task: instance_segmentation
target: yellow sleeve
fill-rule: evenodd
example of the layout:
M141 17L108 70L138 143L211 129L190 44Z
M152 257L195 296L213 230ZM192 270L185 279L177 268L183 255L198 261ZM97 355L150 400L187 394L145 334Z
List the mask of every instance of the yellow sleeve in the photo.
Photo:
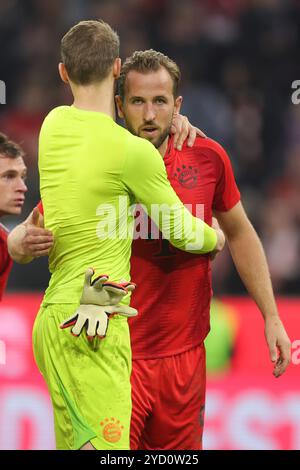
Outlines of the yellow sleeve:
M128 147L128 151L122 175L123 183L134 197L137 202L143 205L147 213L159 227L164 237L170 241L175 247L184 251L201 254L208 253L215 249L217 241L217 236L215 231L203 221L193 216L184 206L173 189L168 179L162 157L152 144L144 139L134 138Z

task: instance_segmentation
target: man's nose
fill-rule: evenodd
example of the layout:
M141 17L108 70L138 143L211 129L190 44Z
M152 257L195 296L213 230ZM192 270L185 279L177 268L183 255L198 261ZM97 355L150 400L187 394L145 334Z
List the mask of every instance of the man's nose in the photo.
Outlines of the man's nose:
M144 114L144 120L147 121L152 121L154 120L156 116L155 111L152 105L153 104L147 104L145 105Z
M18 192L24 193L27 192L28 188L25 182L21 177L18 182L17 188L16 188Z

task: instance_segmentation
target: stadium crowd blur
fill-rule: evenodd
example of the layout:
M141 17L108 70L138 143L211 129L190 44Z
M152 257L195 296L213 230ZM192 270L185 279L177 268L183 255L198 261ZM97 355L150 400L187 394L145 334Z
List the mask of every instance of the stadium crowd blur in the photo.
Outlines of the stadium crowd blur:
M72 102L67 89L59 80L57 71L60 39L70 26L81 19L102 18L117 30L121 39L121 55L123 59L135 50L153 48L168 54L181 66L183 78L181 92L184 98L184 112L192 122L222 144L230 154L243 201L251 220L261 236L267 255L276 293L299 294L300 268L300 106L292 103L292 82L300 78L300 2L296 0L0 0L0 79L6 83L7 105L0 105L0 129L22 145L26 151L29 170L28 191L23 218L39 200L37 164L37 145L39 128L46 113L54 106ZM14 289L40 289L46 286L48 277L46 260L38 260L34 266L14 267L9 286ZM229 252L224 252L215 262L214 291L219 294L245 292L230 261ZM6 223L11 226L19 222L10 218Z

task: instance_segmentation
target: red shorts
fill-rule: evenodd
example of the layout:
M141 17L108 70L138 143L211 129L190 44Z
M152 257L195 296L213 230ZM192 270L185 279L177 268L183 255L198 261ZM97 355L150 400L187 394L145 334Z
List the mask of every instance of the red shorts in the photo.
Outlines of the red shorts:
M149 450L198 450L202 448L202 440L205 402L206 369L205 360L205 348L203 344L186 352L166 358L143 360L133 360L133 366L131 378L132 388L132 401L133 405L130 436L132 450L142 449Z

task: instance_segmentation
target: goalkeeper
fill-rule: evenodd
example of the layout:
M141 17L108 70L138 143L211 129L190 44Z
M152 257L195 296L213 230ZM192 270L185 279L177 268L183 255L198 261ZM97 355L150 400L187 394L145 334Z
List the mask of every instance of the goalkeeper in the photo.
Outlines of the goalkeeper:
M108 301L112 303L102 308L86 307L83 295L82 305L78 308L85 271L91 265L97 274L108 273L114 287L125 294L134 288L129 282L129 264L132 238L128 226L134 220L127 210L132 203L141 202L152 215L152 205L165 207L155 220L166 237L178 248L200 254L220 250L224 244L223 232L213 229L191 215L184 207L170 186L161 156L149 142L134 136L114 122L114 83L120 72L119 45L118 35L106 24L98 21L84 21L75 26L63 37L61 48L63 62L59 67L61 78L70 85L74 98L73 106L62 106L52 110L43 123L39 141L39 164L41 193L44 209L45 226L54 234L55 243L49 257L51 279L34 326L33 343L36 361L48 385L54 409L56 441L58 449L128 449L131 408L131 391L130 387L131 355L129 332L126 317L137 313L128 307L129 296L123 295L117 300L107 288L107 278L99 278L93 283L91 270L87 272L85 289L99 282L99 294L110 292ZM60 330L58 325L72 326L73 334L78 335L87 320L87 331L75 338L66 329ZM112 311L120 313L110 323L106 333L107 317ZM98 336L87 342L86 334L93 338L96 333L107 338L101 342Z

